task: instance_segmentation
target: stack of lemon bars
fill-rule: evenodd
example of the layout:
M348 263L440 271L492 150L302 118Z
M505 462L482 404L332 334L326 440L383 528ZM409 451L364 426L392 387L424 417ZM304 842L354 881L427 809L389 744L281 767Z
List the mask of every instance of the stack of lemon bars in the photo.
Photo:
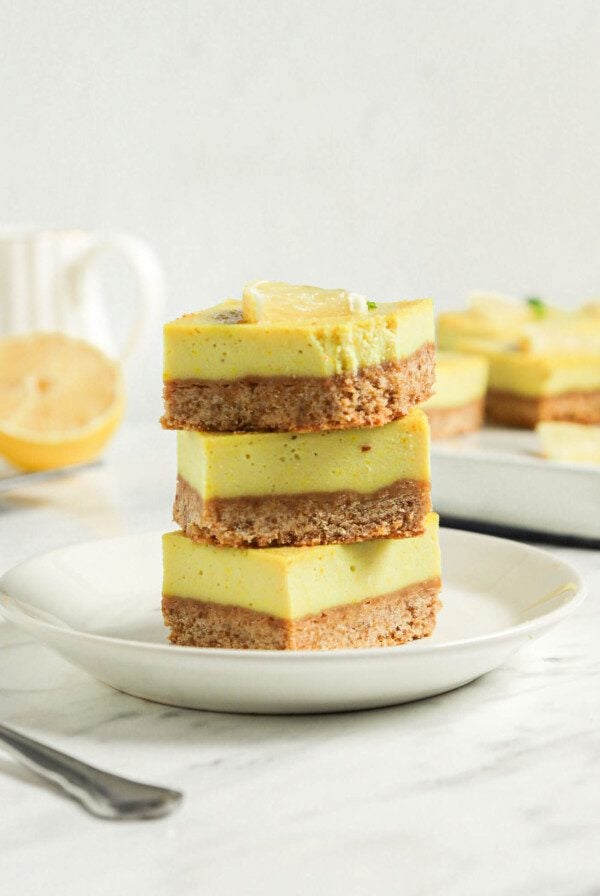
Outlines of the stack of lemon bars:
M289 650L354 648L397 645L432 634L439 608L440 564L437 515L431 512L428 421L417 405L431 396L434 376L434 321L430 300L377 304L353 293L259 281L244 288L242 301L230 300L202 312L186 315L165 326L164 428L177 430L178 478L173 517L181 529L163 536L163 616L173 644L204 647Z

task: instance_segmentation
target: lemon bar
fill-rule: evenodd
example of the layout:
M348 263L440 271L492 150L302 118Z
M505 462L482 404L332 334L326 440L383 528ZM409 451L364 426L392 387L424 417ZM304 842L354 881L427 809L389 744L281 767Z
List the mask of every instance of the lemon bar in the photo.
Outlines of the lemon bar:
M439 606L440 568L437 514L428 514L423 533L414 537L309 547L234 548L198 543L179 531L163 536L163 616L173 644L203 647L272 649L325 649L393 646L432 634Z
M244 319L241 301L230 300L205 311L186 315L164 326L164 427L170 429L216 431L309 431L380 426L406 414L412 406L430 397L434 374L434 327L431 301L425 299L392 303L370 303L367 313L263 322L249 322Z
M551 307L539 299L530 299L525 304L488 295L471 296L471 307L461 312L449 312L439 316L437 324L438 343L441 348L483 354L489 359L489 385L486 400L486 416L493 422L519 427L534 428L539 421L564 421L585 424L600 424L600 318L597 305L591 305L571 312Z
M600 424L600 352L554 353L546 355L517 352L499 352L490 354L489 387L486 402L486 415L492 421L518 427L533 428L541 421L562 421L585 424Z
M485 357L463 353L438 351L436 355L434 395L422 406L429 419L432 439L448 437L477 430L481 427L483 421L488 374L488 363Z
M177 433L178 479L173 518L189 536L205 541L234 546L304 545L333 543L413 534L422 531L424 517L430 508L429 426L426 415L416 407L406 416L378 428L292 433L205 433L184 430Z

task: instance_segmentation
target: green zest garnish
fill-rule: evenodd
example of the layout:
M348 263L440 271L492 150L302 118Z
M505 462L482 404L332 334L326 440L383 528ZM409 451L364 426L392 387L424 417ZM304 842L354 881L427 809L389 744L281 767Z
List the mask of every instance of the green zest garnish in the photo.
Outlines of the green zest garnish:
M370 311L377 308L377 304L375 301L367 300L367 307Z
M546 316L548 309L546 304L541 298L537 297L527 297L526 301L529 306L534 314L535 318L541 319Z

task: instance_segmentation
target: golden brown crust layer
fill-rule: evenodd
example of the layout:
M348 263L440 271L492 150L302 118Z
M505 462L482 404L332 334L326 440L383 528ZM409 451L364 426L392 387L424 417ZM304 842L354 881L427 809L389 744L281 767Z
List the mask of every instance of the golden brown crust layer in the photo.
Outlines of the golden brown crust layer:
M540 421L561 421L588 424L600 424L600 390L590 391L574 391L557 395L535 398L524 397L515 393L492 390L487 393L486 404L486 416L489 421L511 426L525 428L534 428Z
M423 408L429 420L431 439L441 439L474 431L482 427L484 412L484 398L479 398L458 407Z
M433 578L386 595L370 598L359 603L335 607L297 620L285 620L238 607L169 596L163 596L162 606L165 623L171 630L169 640L173 643L186 646L278 650L312 650L395 646L430 635L435 627L436 615L441 606L438 596L441 585L440 578Z
M161 420L163 428L214 431L312 431L380 426L407 414L411 407L430 398L434 380L434 345L426 344L406 359L365 368L356 373L325 378L311 377L247 378L229 381L193 380L174 380L164 384L165 413Z
M192 538L201 542L241 547L294 546L354 542L378 538L412 536L422 534L424 517L431 510L430 483L406 479L398 481L389 486L367 494L357 492L303 493L295 495L250 497L203 500L196 490L179 476L173 512L175 522Z

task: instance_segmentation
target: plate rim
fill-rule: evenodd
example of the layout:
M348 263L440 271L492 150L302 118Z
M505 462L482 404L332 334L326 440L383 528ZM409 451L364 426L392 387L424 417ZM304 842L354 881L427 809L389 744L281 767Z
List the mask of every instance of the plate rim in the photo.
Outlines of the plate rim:
M72 543L27 557L4 572L0 578L0 615L19 627L19 622L11 618L13 614L34 625L72 640L104 643L137 650L166 651L173 656L174 651L192 656L223 657L230 659L269 659L270 663L310 657L317 659L328 657L327 661L373 657L396 657L398 653L407 655L437 653L471 648L527 635L558 623L581 605L588 594L587 585L580 572L573 565L541 548L514 540L467 530L440 526L440 532L452 538L465 536L470 540L508 544L527 554L533 553L565 569L575 580L564 587L572 586L572 595L558 607L532 619L482 635L439 643L433 642L429 638L418 639L405 644L388 647L344 648L333 650L276 650L196 647L135 640L87 632L66 625L62 626L29 615L22 607L22 602L5 591L5 579L33 561L51 557L68 550L87 547L98 544L115 543L152 537L159 538L163 533L156 530L86 540Z

